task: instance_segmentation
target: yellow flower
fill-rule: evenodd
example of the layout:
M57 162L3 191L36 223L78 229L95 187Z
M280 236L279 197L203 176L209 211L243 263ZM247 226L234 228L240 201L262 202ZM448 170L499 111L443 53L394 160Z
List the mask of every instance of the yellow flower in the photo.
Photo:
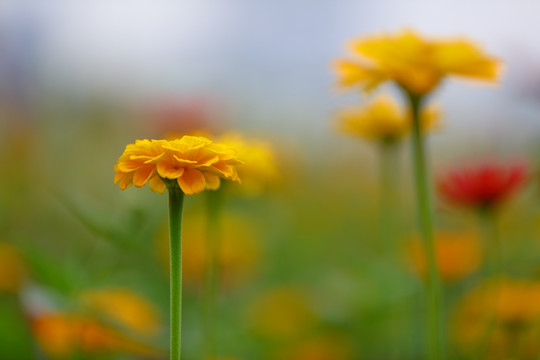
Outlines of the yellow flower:
M130 339L113 328L106 325L92 318L83 316L63 313L50 313L37 315L32 321L32 329L39 344L45 353L52 359L65 359L81 353L88 354L102 354L116 352L138 354L144 356L155 356L159 353L157 350Z
M86 291L80 297L81 302L93 313L103 316L124 329L143 336L155 335L159 329L160 325L159 316L157 310L150 302L129 290L120 288L114 289Z
M115 183L119 183L121 190L125 189L133 184L137 187L141 187L148 183L151 189L156 192L163 193L166 187L164 179L175 180L186 195L202 192L205 188L214 190L220 187L220 178L235 181L239 181L235 165L240 164L234 150L226 146L215 143L203 137L183 136L182 138L169 141L165 140L137 140L135 144L127 145L124 152L114 167L116 172Z
M454 338L459 348L465 353L472 353L489 339L487 359L537 359L540 354L540 346L537 340L540 335L540 283L536 281L505 279L499 282L490 282L475 289L464 297L460 303L453 322ZM489 331L491 339L485 338Z
M487 55L474 43L465 38L445 39L427 39L422 37L414 31L407 30L396 34L388 34L363 38L351 41L351 49L353 54L360 57L356 60L339 60L334 64L339 80L339 84L344 87L358 86L365 91L369 92L385 81L394 81L409 93L417 95L424 95L432 91L447 76L456 76L492 82L497 80L501 71L501 63L498 59Z
M316 321L316 317L309 304L306 294L297 289L293 288L282 287L267 292L261 295L253 304L249 310L249 315L255 331L261 334L275 338L282 339L289 339L298 337L306 333L309 329L313 327Z
M260 250L257 240L257 232L250 222L241 217L226 213L221 222L221 232L218 259L220 271L221 283L227 286L238 285L253 275L257 268L257 264L260 256ZM182 244L183 260L183 277L186 284L193 287L203 286L205 273L209 258L206 237L206 220L202 213L188 216L183 228L184 240ZM168 238L165 233L157 238L157 249L159 258L165 266L169 266L169 245Z
M389 95L380 95L363 107L353 108L347 109L338 115L339 127L342 132L372 140L387 142L394 142L399 140L410 133L412 129L412 119L409 111L403 111L395 101ZM422 111L421 121L421 125L424 131L430 130L437 126L437 121L439 117L438 110L432 107L429 107Z
M478 270L481 264L483 251L478 238L474 233L447 232L436 233L435 244L435 252L440 275L443 280L449 282L453 282L461 279L469 275ZM427 265L425 249L420 239L415 239L409 244L408 254L413 266L417 273L423 276L427 276Z
M237 133L228 133L223 135L219 138L219 142L231 147L237 151L238 158L242 160L243 164L237 167L239 175L242 180L242 191L251 195L258 195L270 185L277 182L278 178L278 172L276 156L270 144L261 140L249 140Z
M7 243L0 242L0 293L3 292L17 293L20 289L26 277L26 269L23 261L15 247Z

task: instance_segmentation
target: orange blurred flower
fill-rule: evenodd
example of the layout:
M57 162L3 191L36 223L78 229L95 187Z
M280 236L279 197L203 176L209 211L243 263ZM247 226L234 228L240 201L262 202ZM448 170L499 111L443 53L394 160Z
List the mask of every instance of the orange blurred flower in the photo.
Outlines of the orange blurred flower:
M219 271L222 285L236 285L244 281L253 275L257 268L260 252L256 230L250 222L239 216L226 213L221 221L220 246L218 256ZM206 238L206 218L200 213L193 215L188 214L183 229L184 239L182 243L183 261L183 277L186 284L195 287L202 285L204 281L205 271L209 257ZM169 265L169 255L168 238L164 234L157 237L157 248L159 257L165 265Z
M486 342L489 348L486 359L537 359L540 354L540 345L538 341L540 334L540 283L536 281L505 279L499 282L489 282L473 290L463 298L453 320L454 338L459 348L465 353L471 353Z
M155 335L158 331L160 327L160 321L157 309L148 301L144 298L129 290L120 288L113 289L95 290L83 292L79 298L89 311L103 317L124 329L142 336L148 336Z
M14 246L8 243L0 242L0 293L3 292L17 293L21 288L26 278L26 268L20 254Z
M343 111L338 115L339 123L339 128L342 132L372 140L392 143L400 140L412 131L412 121L410 113L401 109L395 100L387 95L380 95L364 106L362 107L350 108ZM428 107L422 113L421 122L424 131L429 131L436 127L439 116L437 109Z
M121 190L125 189L133 184L138 187L142 187L148 182L151 189L156 192L163 193L166 187L163 179L175 180L186 195L202 192L205 188L214 190L220 187L220 178L235 181L239 181L235 165L240 164L234 150L226 146L215 143L203 137L186 136L172 141L162 140L137 140L135 144L129 144L115 166L115 184L119 183Z
M45 353L50 357L54 359L62 359L69 358L82 352L88 354L102 354L123 352L147 356L157 355L158 351L154 349L132 340L113 328L103 324L92 318L83 316L73 315L62 313L50 313L40 315L34 318L32 324L33 331L39 344Z
M435 239L435 251L437 263L440 275L443 280L449 282L453 282L461 279L473 273L479 269L482 263L483 251L478 238L476 234L464 232L441 232L436 234ZM424 277L427 276L428 268L425 248L420 239L414 239L409 245L408 252L408 256L415 271Z
M289 339L298 337L306 333L316 322L316 317L313 311L310 307L306 294L296 288L281 287L269 291L259 296L253 303L249 309L249 317L255 331L261 334L278 339Z
M407 30L394 34L388 34L361 38L351 41L351 47L352 53L360 58L355 60L341 59L335 62L335 68L339 78L339 84L344 87L358 86L363 90L369 92L380 84L387 81L393 81L409 93L416 95L424 95L432 91L445 78L449 76L457 76L492 82L497 80L501 71L501 62L497 59L484 53L476 44L465 38L447 39L428 39L411 30Z

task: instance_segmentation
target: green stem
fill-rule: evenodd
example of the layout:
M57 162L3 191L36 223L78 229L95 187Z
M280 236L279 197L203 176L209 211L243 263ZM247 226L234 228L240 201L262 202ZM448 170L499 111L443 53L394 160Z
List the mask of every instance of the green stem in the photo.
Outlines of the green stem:
M217 354L217 338L216 329L217 311L219 276L219 257L221 242L221 216L223 189L208 192L207 215L208 216L206 245L208 258L206 269L203 307L204 305L204 322L205 352L206 358L214 358Z
M424 144L420 120L420 114L423 97L416 95L408 94L412 115L413 125L412 140L415 180L419 219L421 234L426 248L428 264L427 295L427 307L428 335L427 333L428 359L433 360L445 359L444 338L444 326L442 310L441 287L436 258L434 242L433 225L433 211L431 201L430 183L428 181Z
M170 337L170 360L181 360L181 320L182 298L182 261L181 230L182 214L184 194L176 184L168 186L169 198L169 227L170 249Z

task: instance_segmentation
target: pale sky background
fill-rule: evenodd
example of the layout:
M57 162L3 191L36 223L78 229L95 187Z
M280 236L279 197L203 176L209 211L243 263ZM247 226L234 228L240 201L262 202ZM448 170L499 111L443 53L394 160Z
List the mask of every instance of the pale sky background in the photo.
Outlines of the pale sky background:
M329 70L331 59L345 54L344 45L347 40L359 35L410 27L432 36L466 35L482 44L487 51L504 59L508 66L500 88L477 86L449 81L434 98L443 105L452 125L447 134L462 132L462 128L506 132L518 123L536 134L540 133L540 21L540 0L478 0L470 1L388 0L366 1L338 0L329 1L297 0L282 1L260 0L76 0L3 0L0 4L0 75L5 83L22 78L30 87L68 97L100 96L144 101L177 94L209 94L224 99L249 126L288 131L328 132L332 112L342 104L359 101L353 96L339 96L332 90L334 77Z

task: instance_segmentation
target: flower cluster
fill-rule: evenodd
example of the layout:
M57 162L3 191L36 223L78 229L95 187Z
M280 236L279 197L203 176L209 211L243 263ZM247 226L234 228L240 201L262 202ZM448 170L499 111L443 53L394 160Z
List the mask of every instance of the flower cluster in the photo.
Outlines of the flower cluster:
M127 145L124 152L114 167L116 172L115 183L119 183L121 190L125 189L133 184L137 187L143 187L147 182L152 190L162 194L166 188L166 180L173 180L177 182L181 190L187 195L198 193L206 189L216 190L220 187L220 178L240 182L235 165L242 164L237 158L236 152L230 147L216 143L203 137L189 136L183 136L182 138L169 141L165 140L137 140L135 144Z
M363 107L350 108L343 111L338 115L339 124L339 128L342 132L372 140L392 143L401 139L410 133L412 129L412 121L410 112L404 111L400 108L396 101L389 96L385 95L380 95ZM431 107L426 109L422 112L421 119L421 125L424 131L428 131L436 127L439 116L439 111L435 108Z
M344 87L358 86L363 90L369 92L382 83L388 81L394 81L409 93L417 95L424 95L432 91L446 76L453 75L487 81L494 81L498 78L501 68L500 62L495 58L487 55L475 44L465 39L444 39L438 40L426 39L411 30L407 30L397 34L375 36L353 40L351 44L352 53L360 58L355 60L341 59L335 63L335 68L339 78L339 84Z

